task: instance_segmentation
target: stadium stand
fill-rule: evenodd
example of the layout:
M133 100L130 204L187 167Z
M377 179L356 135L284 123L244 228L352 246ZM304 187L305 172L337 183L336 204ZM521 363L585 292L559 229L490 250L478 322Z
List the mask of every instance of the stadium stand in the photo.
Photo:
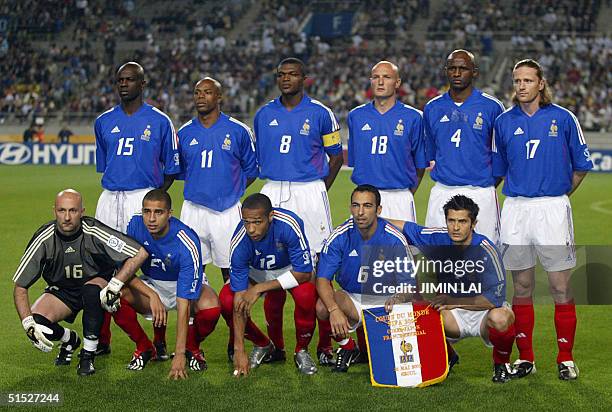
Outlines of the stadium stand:
M189 1L181 0L167 13L163 1L123 0L102 1L86 0L57 2L24 0L14 7L0 6L5 23L0 22L0 121L27 124L37 117L86 124L116 101L112 80L117 64L132 58L145 66L148 82L146 99L171 115L178 125L193 114L192 86L202 75L212 75L223 82L225 97L224 110L247 120L261 104L275 95L274 67L281 58L294 54L306 60L309 68L308 93L331 106L343 121L351 108L368 100L368 78L371 65L381 59L389 59L399 64L404 83L401 91L402 101L420 108L432 97L444 90L445 80L441 70L447 53L454 47L466 47L477 52L484 76L478 85L509 103L511 87L508 74L513 60L533 56L544 65L558 102L574 110L587 130L612 131L612 110L610 106L610 84L611 36L598 31L595 17L604 4L599 0L522 2L470 0L466 2L417 0L349 1L319 1L302 4L284 0L234 0L220 4L210 0ZM351 35L325 39L304 34L304 27L314 11L349 11L354 13ZM420 26L426 29L426 36L416 31Z

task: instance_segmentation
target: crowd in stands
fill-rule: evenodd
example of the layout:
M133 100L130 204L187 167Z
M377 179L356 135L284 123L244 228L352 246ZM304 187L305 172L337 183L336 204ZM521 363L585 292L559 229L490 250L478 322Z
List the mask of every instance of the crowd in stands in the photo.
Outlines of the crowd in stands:
M284 0L270 0L256 4L254 0L234 0L221 4L207 0L178 2L180 6L162 14L139 12L142 0L94 0L62 1L59 7L49 7L50 0L23 0L13 10L0 5L0 11L13 19L7 32L0 34L0 118L8 113L26 122L35 117L47 117L63 111L67 120L76 119L82 113L86 122L116 103L113 81L118 55L138 61L145 67L147 80L146 100L168 112L178 125L193 115L192 89L196 81L205 74L220 79L224 88L223 111L239 114L245 121L267 99L275 95L275 66L284 56L299 56L308 63L307 92L332 107L342 121L350 109L370 99L368 78L371 65L381 59L390 59L398 64L404 81L400 93L402 101L420 108L430 99L445 90L445 78L442 67L449 50L461 46L474 50L488 71L493 54L493 39L497 33L512 32L512 48L526 51L543 64L558 103L576 112L586 130L612 130L612 111L610 101L612 39L607 35L552 33L558 31L586 32L593 30L600 2L594 0L527 3L516 3L521 19L509 19L509 2L472 0L462 2L446 1L442 12L431 16L429 30L432 34L427 41L416 43L410 38L410 25L420 18L428 18L429 4L428 0L389 0L360 2L353 21L358 30L348 36L328 40L306 35L299 30L311 10L308 5ZM477 84L509 104L511 84L508 77L497 89ZM238 22L251 8L258 6L258 12L245 28ZM26 27L37 27L51 34L42 46L36 30ZM148 0L153 10L164 6L164 2ZM435 36L439 32L452 33L452 40ZM42 16L40 25L32 20L37 13ZM538 32L529 34L529 27L538 27ZM525 58L523 54L515 53L512 58ZM123 44L124 50L117 50L117 44ZM124 51L132 43L133 50Z

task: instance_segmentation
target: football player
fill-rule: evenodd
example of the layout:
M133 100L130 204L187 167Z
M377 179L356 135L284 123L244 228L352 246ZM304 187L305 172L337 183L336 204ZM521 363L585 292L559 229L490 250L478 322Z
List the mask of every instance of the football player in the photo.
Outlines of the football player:
M308 347L315 327L315 314L316 292L315 285L311 282L313 267L309 244L304 231L304 223L296 214L281 208L273 208L269 198L262 194L253 194L245 199L242 209L242 221L237 227L232 238L230 282L224 286L220 293L222 312L233 336L234 348L233 362L236 376L247 375L250 369L256 369L267 358L273 356L278 360L285 358L284 347L278 347L257 328L250 318L250 313L253 305L262 294L275 290L288 290L295 300L294 316L296 332L296 345L294 353L294 361L300 373L310 375L316 373L317 369L308 351ZM256 345L247 360L244 345L244 333Z
M325 242L318 267L316 284L319 297L316 308L318 317L330 321L332 335L339 344L332 372L346 372L360 353L349 332L355 331L361 324L361 314L366 296L364 286L367 281L366 269L362 266L368 266L371 259L365 257L375 249L389 250L399 258L412 258L406 240L399 230L379 217L382 211L380 194L376 188L370 185L361 185L356 187L352 193L350 206L352 217L336 228ZM335 279L341 288L335 292L331 282ZM371 292L366 295L376 298ZM388 256L388 260L394 260Z
M83 342L77 372L81 377L95 373L94 359L104 315L103 305L113 305L123 284L129 280L149 255L136 241L90 217L85 217L82 196L73 189L67 189L56 195L54 208L55 220L42 225L30 240L14 276L14 302L26 334L36 348L44 352L52 351L54 341L61 341L60 351L54 363L59 366L70 364L73 352L81 345L81 340L77 333L60 325L61 320L72 323L79 312L83 309ZM31 306L29 302L28 289L42 276L48 285L43 294Z
M143 94L146 83L144 71L141 65L135 62L129 62L122 65L116 73L115 81L120 103L103 113L96 119L94 127L96 142L96 171L102 174L102 191L96 209L96 218L112 228L125 233L130 218L140 210L144 195L153 188L161 188L167 190L181 170L177 136L170 118L159 109L143 102ZM106 314L97 354L110 354L110 315Z
M254 118L254 129L256 137L256 149L261 179L268 179L261 192L270 198L273 206L288 209L303 218L306 236L309 240L313 257L320 252L324 240L329 236L332 226L328 193L343 163L342 145L339 132L340 126L332 110L304 92L304 83L307 76L305 64L298 58L287 58L280 62L276 70L277 83L281 96L267 103L259 109ZM281 290L266 294L264 308L268 324L276 326L267 328L273 341L282 343L282 316L286 293ZM322 321L319 325L319 341L317 351L321 364L330 365L332 356L328 322Z
M515 335L513 312L505 301L505 273L500 253L490 239L474 231L479 213L479 206L471 199L462 195L455 195L444 205L443 210L446 220L445 228L429 228L420 226L412 222L390 221L402 230L404 235L411 245L418 247L429 260L434 263L438 284L443 286L443 292L431 297L431 304L442 314L445 333L448 342L454 343L464 338L480 336L486 345L493 348L494 373L492 381L496 383L505 383L515 376L512 368L509 362ZM449 364L451 368L458 360L458 356L449 344ZM453 263L452 268L442 269L448 267L448 262ZM435 267L436 261L445 264Z
M479 205L480 217L475 230L485 235L497 244L499 240L499 208L495 187L500 181L493 178L491 152L494 121L498 115L504 111L504 105L494 97L475 88L473 84L480 74L473 54L465 50L455 50L447 58L445 70L449 85L448 92L434 98L425 105L424 112L425 133L427 138L427 154L430 160L436 160L430 177L436 182L430 193L426 219L426 227L442 227L446 224L443 207L449 199L456 194L462 194L471 198Z
M501 241L505 248L504 265L512 271L514 290L513 309L516 315L517 343L519 358L514 364L517 375L522 377L535 372L535 361L532 344L534 323L533 296L535 285L536 255L546 271L555 306L554 320L557 337L558 351L557 361L559 378L563 380L575 380L579 373L572 354L577 321L575 306L570 287L571 270L576 264L571 206L569 197L578 187L593 165L586 142L577 118L572 112L553 103L541 66L531 58L517 62L513 69L514 105L496 119L493 164L494 175L504 179L503 192L506 196L502 213Z
M152 317L154 326L158 328L166 324L166 311L176 309L177 313L176 344L169 377L173 379L182 379L187 377L185 366L186 360L192 371L204 371L208 366L199 345L214 329L220 315L219 301L214 290L210 287L202 271L201 252L198 236L191 228L172 216L171 197L162 189L155 189L145 195L142 205L142 215L134 215L127 228L128 235L140 242L149 253L149 257L141 267L143 275L132 280L128 288L123 289L120 309L114 313L115 322L127 333L137 346L132 358L127 367L131 370L142 370L150 359L164 360L168 357L160 358L157 348L162 347L161 355L166 353L166 342L162 341L151 342L137 320L136 312Z

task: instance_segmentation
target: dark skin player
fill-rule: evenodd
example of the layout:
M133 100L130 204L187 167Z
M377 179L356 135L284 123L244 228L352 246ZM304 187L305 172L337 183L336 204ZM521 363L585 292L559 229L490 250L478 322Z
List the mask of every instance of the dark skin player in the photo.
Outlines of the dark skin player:
M303 67L299 64L295 63L286 63L281 65L277 69L277 85L281 93L280 101L286 109L290 111L296 107L302 100L304 96L304 81L306 78ZM329 173L325 180L326 190L330 189L343 163L343 156L342 153L329 156Z

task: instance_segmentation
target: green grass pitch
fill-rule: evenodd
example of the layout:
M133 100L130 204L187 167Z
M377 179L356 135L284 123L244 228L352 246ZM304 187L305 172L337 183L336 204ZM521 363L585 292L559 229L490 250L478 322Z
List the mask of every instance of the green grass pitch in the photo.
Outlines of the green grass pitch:
M52 362L56 353L44 354L34 349L25 337L12 303L12 276L28 240L39 225L52 218L52 203L54 195L63 188L73 187L83 193L88 214L93 215L100 190L99 177L91 167L0 166L2 212L0 216L0 263L4 273L0 280L2 295L0 302L0 392L61 392L64 407L73 410L229 410L233 409L250 410L306 409L327 410L387 410L412 409L431 410L506 409L523 408L549 410L609 410L612 406L612 393L609 368L612 362L610 319L612 314L611 306L579 306L575 356L581 369L580 380L573 382L562 382L557 379L555 360L556 346L552 317L553 309L549 304L536 305L536 327L534 340L538 370L534 376L502 385L491 384L492 367L490 351L477 339L464 340L456 346L461 360L447 380L440 384L423 389L406 390L371 387L368 368L364 365L355 365L347 374L337 375L323 369L313 377L299 376L290 358L285 364L264 365L246 379L237 380L230 377L231 367L226 358L227 327L221 319L216 330L203 344L209 364L209 370L200 374L190 372L188 381L175 382L166 379L170 363L150 363L142 373L125 370L133 349L131 341L113 324L112 355L96 359L97 374L88 378L77 378L75 360L70 367L55 367ZM612 228L612 176L591 174L572 198L577 244L609 245ZM339 225L349 214L348 205L351 188L348 172L342 171L330 193L334 223ZM423 223L431 181L427 177L416 196L419 223ZM293 346L292 300L288 298L285 313L285 334L289 351ZM171 188L176 214L180 212L182 183L178 182ZM217 292L221 285L219 272L210 268L206 272ZM168 339L171 350L173 345L175 316L171 315ZM39 295L43 286L41 281L30 290L31 300ZM257 324L264 326L261 305L255 311ZM262 182L256 182L248 193L259 189ZM80 319L76 324L76 330L81 333ZM539 275L540 284L545 279Z

